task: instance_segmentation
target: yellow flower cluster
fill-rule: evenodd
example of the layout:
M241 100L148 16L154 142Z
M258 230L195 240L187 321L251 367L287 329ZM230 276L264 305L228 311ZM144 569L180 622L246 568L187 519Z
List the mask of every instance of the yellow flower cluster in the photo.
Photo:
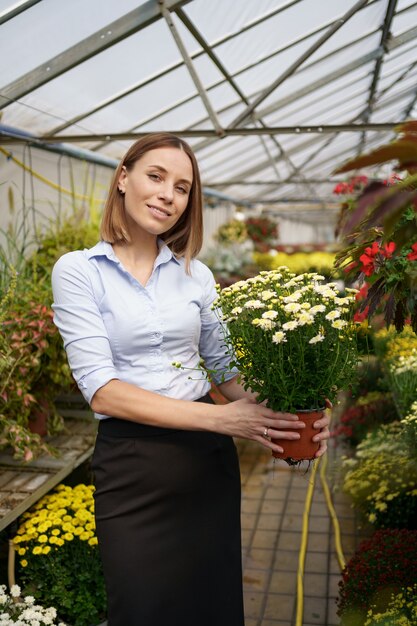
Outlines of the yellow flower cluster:
M66 542L70 542L77 538L81 541L85 541L91 546L97 545L97 539L95 532L93 486L80 484L72 488L68 486L61 485L52 493L47 495L36 504L32 511L24 514L22 522L13 541L18 554L21 558L20 563L25 568L28 563L27 559L32 555L45 555L63 546Z
M330 276L335 276L338 272L334 269L335 253L323 252L300 253L288 254L281 252L277 252L273 249L272 253L254 253L253 257L256 264L261 270L273 270L283 265L287 266L291 272L298 274L309 272L316 272Z
M374 342L381 356L390 363L396 362L401 357L409 357L417 347L417 337L410 326L405 326L403 331L398 334L392 325L389 329L384 328L374 333Z
M352 497L353 501L366 510L369 522L374 523L377 519L377 513L387 511L388 503L399 496L417 497L417 467L415 461L399 454L393 454L393 450L387 446L381 446L381 450L375 448L372 454L370 449L363 458L358 458L355 464L345 462L345 467L352 467L345 473L343 490Z
M242 243L248 239L248 235L245 222L237 219L233 219L225 223L220 226L214 236L214 239L221 243L227 244L236 243Z
M382 612L374 606L368 612L364 626L395 626L414 626L417 622L417 584L401 590L398 594L392 596L386 610Z

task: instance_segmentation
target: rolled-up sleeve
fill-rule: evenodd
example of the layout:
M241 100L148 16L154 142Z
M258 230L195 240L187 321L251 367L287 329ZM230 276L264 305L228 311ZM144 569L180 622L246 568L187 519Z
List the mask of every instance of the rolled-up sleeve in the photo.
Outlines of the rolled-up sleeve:
M97 390L111 380L118 377L114 364L109 338L96 300L89 275L92 270L89 266L89 262L80 250L63 255L54 266L52 273L52 278L54 322L61 334L71 370L75 380L86 401L91 404L92 399Z
M200 354L207 369L215 372L212 377L216 385L229 380L236 376L240 372L235 368L231 368L230 363L233 357L229 352L225 340L226 325L220 322L222 312L213 310L213 303L216 299L217 295L214 276L207 267L205 278L204 301L201 310L201 332L199 346Z

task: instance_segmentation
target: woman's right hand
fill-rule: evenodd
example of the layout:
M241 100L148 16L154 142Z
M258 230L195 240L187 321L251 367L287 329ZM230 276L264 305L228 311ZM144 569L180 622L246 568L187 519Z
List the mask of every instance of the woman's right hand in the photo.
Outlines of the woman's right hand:
M251 398L243 398L221 406L222 414L218 432L232 436L256 441L272 451L283 452L283 448L278 443L273 443L271 439L295 440L300 438L298 431L304 428L305 424L299 420L298 415L282 412L275 412Z

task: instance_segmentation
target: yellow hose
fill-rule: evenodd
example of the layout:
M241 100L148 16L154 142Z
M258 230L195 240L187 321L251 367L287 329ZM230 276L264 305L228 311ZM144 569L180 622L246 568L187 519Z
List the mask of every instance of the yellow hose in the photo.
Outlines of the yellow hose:
M335 545L336 553L340 568L343 570L346 564L346 561L343 552L341 541L340 527L336 512L332 502L330 492L325 473L327 465L327 454L323 458L323 462L320 469L320 477L329 513L333 524L335 539Z
M60 192L71 196L77 199L82 200L86 200L90 201L93 200L96 202L101 202L101 200L97 199L81 194L76 193L57 184L35 171L24 163L12 155L13 154L0 146L0 152L4 154L8 158L28 172L35 178L36 178L47 185Z
M297 601L295 626L302 626L303 616L303 583L305 559L308 541L309 518L316 477L317 469L321 461L321 457L313 464L313 468L310 482L307 491L303 516L301 544L299 554L299 560L297 574Z

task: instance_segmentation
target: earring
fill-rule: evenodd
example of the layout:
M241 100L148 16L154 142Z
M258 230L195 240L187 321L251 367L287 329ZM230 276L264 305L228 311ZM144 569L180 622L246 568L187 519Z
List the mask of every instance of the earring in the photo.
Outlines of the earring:
M119 187L118 186L118 190L123 196L125 193L125 191L123 190Z

